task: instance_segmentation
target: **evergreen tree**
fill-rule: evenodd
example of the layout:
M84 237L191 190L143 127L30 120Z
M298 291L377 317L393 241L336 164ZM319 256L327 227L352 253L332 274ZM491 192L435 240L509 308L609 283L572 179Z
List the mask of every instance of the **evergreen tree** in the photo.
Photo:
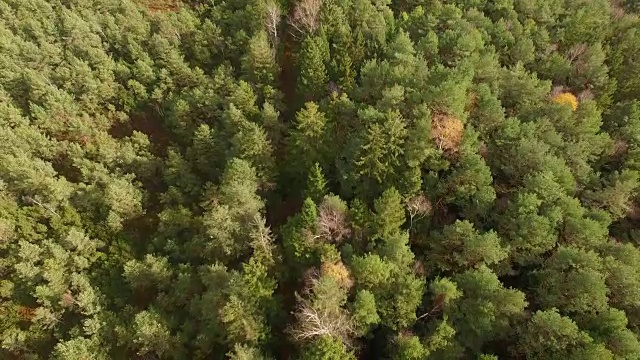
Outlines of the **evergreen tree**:
M489 232L481 235L473 226L469 221L458 221L453 224L445 227L441 234L435 234L433 241L433 245L430 250L429 261L435 264L440 270L447 271L453 270L457 272L471 268L475 268L483 264L488 265L495 264L507 258L508 254L508 250L501 247L500 240L495 232Z
M298 67L300 72L297 84L298 94L306 101L319 99L325 93L328 77L327 70L325 66L329 59L329 51L326 39L321 35L307 37L303 40L298 58Z
M327 182L317 161L310 170L308 174L306 187L305 192L305 197L314 200L317 204L325 196L327 192L326 188Z
M538 285L536 290L539 303L546 308L557 308L569 312L583 312L598 311L606 308L608 291L602 271L601 259L593 252L587 252L575 249L560 247L556 253L545 262L545 267L536 273Z
M327 163L325 158L326 152L325 148L329 139L329 135L331 130L327 124L327 120L324 113L320 111L318 106L312 102L308 102L296 115L296 119L294 127L291 131L289 141L289 145L291 153L291 163L295 166L294 171L305 174L317 163L321 166Z
M577 325L571 319L561 316L556 310L537 311L531 319L519 332L519 340L516 348L518 353L529 359L552 359L559 357L571 359L613 359L613 355L601 344L597 343L585 332L579 329Z
M266 359L288 357L305 359L376 358L395 359L637 359L640 352L639 188L640 172L640 20L634 0L435 1L301 0L286 5L273 0L176 1L126 0L0 0L0 359Z

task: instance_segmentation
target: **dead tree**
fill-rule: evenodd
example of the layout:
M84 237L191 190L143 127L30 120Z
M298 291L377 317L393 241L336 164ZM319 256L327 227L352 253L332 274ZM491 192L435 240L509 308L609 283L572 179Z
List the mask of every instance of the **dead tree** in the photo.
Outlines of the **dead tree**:
M276 49L278 42L278 27L281 20L282 13L280 8L278 4L273 1L269 1L266 5L265 23L265 27L269 37L272 47Z
M316 31L320 25L319 16L320 10L322 6L322 0L300 0L295 6L292 14L289 19L289 24L293 31L292 35L298 39L306 34L310 34Z
M431 138L434 139L439 150L452 154L457 152L461 143L464 130L464 125L460 120L452 116L442 115L435 115L432 120L431 131Z
M48 211L60 219L60 215L47 205L37 200L36 197L24 196L23 198L26 202L37 205Z
M346 311L331 311L328 309L319 309L314 307L310 300L306 299L302 299L295 313L298 325L291 330L292 334L296 340L303 341L309 340L321 336L326 335L341 339L346 339L351 332L351 320Z
M441 311L445 302L446 297L445 294L438 294L435 298L433 307L427 312L423 314L416 318L416 321L421 319L435 314Z
M431 212L432 208L431 204L427 198L423 195L418 195L408 199L406 203L407 210L410 216L410 226L409 230L413 229L412 228L414 219L418 219L423 218Z
M583 43L581 43L573 46L567 51L566 56L572 63L576 61L578 59L586 52L588 48L587 44Z
M319 207L318 212L318 236L327 241L336 242L340 242L345 238L349 236L351 232L348 226L346 213L330 202L325 200Z
M319 280L319 272L315 271L311 273L302 296L296 295L298 299L298 305L294 313L297 325L289 330L296 341L307 341L320 336L329 336L340 339L347 344L353 332L352 322L348 312L344 309L331 298L324 298L315 293L314 290L318 286Z

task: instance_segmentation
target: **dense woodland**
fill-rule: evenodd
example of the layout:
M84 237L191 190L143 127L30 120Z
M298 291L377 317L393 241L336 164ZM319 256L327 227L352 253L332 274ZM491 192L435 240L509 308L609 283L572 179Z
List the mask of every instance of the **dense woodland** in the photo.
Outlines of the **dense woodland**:
M640 359L640 6L637 0L69 0L0 0L0 359L226 359L239 360L472 359L581 360Z

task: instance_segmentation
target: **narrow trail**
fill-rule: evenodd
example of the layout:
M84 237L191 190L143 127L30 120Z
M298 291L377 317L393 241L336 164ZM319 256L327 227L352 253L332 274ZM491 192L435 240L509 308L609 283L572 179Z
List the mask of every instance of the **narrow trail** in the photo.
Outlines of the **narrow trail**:
M280 120L285 128L294 121L296 110L295 104L297 104L296 93L296 82L297 78L296 59L296 52L299 44L289 30L288 22L282 21L281 41L281 51L278 57L280 67L279 78L279 89L283 95L283 101L285 105L285 109L280 115ZM275 229L284 224L289 216L296 215L302 204L302 200L297 196L292 196L286 191L280 190L283 198L278 199L268 211L268 222L271 227ZM275 153L276 161L282 166L286 165L287 159L286 140L276 146ZM293 5L288 11L287 19L293 14Z
M298 44L289 30L289 25L285 20L283 24L282 39L282 52L280 58L279 86L284 98L282 99L287 106L281 115L281 120L285 127L293 122L296 110L294 104L296 104L296 62L295 55ZM296 300L293 295L300 284L295 281L286 280L279 283L277 291L282 300L284 323L279 327L274 329L275 333L286 334L286 325L295 322L295 318L292 313L296 305ZM275 229L286 223L287 219L298 212L302 203L298 197L283 194L283 198L276 202L270 210L270 225ZM295 345L290 342L287 336L282 336L277 349L278 359L293 359ZM294 7L290 2L287 19L292 15ZM283 156L277 156L280 163L288 160ZM283 148L277 153L286 154ZM286 147L285 142L281 146Z
M284 96L284 103L288 105L296 103L296 86L295 51L298 45L295 39L289 30L289 25L285 22L283 36L283 50L281 59L279 79L280 89ZM287 107L283 116L283 120L288 123L292 120L295 115L295 110L290 106ZM289 16L291 16L293 7L289 11Z

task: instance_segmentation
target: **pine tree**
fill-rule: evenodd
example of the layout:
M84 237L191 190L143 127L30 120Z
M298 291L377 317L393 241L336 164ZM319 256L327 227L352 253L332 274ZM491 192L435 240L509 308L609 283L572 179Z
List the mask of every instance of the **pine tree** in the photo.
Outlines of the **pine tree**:
M275 57L275 52L268 39L268 34L264 31L260 31L249 40L248 47L248 51L242 61L242 67L244 75L249 83L255 88L258 95L264 99L266 87L275 87L277 78L278 66Z
M322 198L326 195L327 191L326 189L327 181L326 181L319 163L316 162L313 167L309 171L307 179L307 183L305 191L305 198L311 198L314 202L319 203Z
M614 359L613 355L601 344L597 343L585 332L579 329L577 325L569 318L562 316L555 310L537 311L528 323L518 331L519 339L516 348L517 353L524 355L528 359L554 359L560 357L572 359Z
M318 106L312 102L307 102L304 107L297 112L295 124L290 134L289 143L291 158L291 163L295 166L294 170L300 174L305 174L313 167L315 163L319 163L321 166L327 162L325 158L328 136L331 130L328 125L326 117L324 113L320 111Z
M487 341L495 340L507 335L509 330L523 315L524 309L527 305L524 294L516 289L505 288L496 275L487 266L481 266L477 269L473 269L455 276L453 280L463 295L449 306L445 311L456 330L456 337L459 342L473 351L479 351Z
M570 248L560 247L555 254L546 261L543 269L535 273L537 284L537 301L546 308L556 308L568 312L582 312L599 311L606 308L608 290L605 283L605 279L602 269L602 261L596 253Z
M328 60L329 54L328 45L325 38L321 35L307 37L303 40L298 58L298 65L300 72L297 84L297 89L300 97L306 101L315 100L319 99L325 92L326 87L328 80L328 75L325 65Z
M507 258L508 254L508 249L503 248L496 233L492 231L482 234L477 231L470 222L457 220L454 224L445 226L441 234L434 234L432 242L434 242L429 253L429 258L441 271L454 271L459 272L471 268L475 268L481 265L493 265Z
M394 188L389 188L379 198L375 200L374 205L375 212L373 219L376 236L385 239L400 232L400 227L405 223L406 219L405 211L403 206L401 197L398 191Z

